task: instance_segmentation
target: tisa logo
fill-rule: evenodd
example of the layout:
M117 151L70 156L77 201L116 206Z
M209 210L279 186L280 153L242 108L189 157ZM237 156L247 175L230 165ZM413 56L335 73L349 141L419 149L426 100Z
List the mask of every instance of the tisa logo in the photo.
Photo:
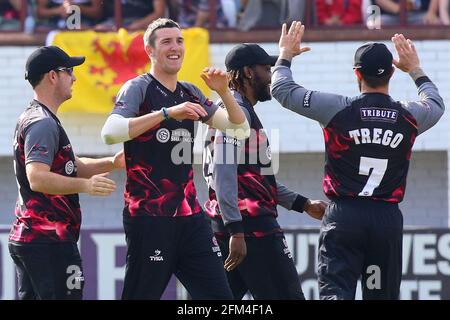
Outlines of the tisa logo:
M163 256L161 254L160 256L161 252L161 251L157 249L156 251L155 249L155 254L151 256L150 255L150 259L151 261L155 261L159 262L164 260Z

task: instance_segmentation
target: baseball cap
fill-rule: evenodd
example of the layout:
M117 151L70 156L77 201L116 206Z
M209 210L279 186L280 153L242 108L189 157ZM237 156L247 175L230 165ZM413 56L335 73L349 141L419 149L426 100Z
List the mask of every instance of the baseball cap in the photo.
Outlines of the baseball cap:
M57 46L44 46L35 50L29 57L26 63L25 79L36 79L41 75L46 73L59 67L66 67L68 68L80 65L85 62L85 57L71 57L65 52Z
M272 56L268 54L265 50L258 45L253 43L245 43L234 46L227 55L225 60L225 64L227 71L238 69L245 66L258 65L269 65L274 66L279 56Z
M364 74L369 76L382 77L388 74L392 69L392 62L393 58L392 54L386 46L385 44L379 43L370 42L363 45L356 50L354 58L354 67L360 70Z

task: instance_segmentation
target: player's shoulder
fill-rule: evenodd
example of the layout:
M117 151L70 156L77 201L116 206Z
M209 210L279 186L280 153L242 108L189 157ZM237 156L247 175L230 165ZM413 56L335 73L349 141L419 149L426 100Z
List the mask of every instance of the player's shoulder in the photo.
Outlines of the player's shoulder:
M179 81L179 83L184 89L188 90L193 93L196 94L201 93L200 89L195 85L192 83L185 81Z
M130 88L145 88L153 81L154 81L152 77L147 73L146 74L142 74L125 82L122 87L123 88L129 89Z
M32 102L21 115L20 120L25 127L38 122L42 124L52 126L57 124L56 120L52 116L50 111L38 103Z
M48 132L58 132L59 125L55 119L51 116L50 111L39 105L31 105L20 115L18 122L18 130L23 133L27 134L31 128L39 130L44 130Z

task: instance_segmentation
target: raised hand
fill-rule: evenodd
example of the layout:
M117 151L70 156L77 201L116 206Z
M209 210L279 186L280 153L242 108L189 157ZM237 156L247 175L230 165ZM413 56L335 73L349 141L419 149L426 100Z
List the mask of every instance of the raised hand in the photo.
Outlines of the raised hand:
M406 39L403 34L395 34L391 39L394 44L396 50L398 55L398 60L393 59L393 64L399 69L405 72L409 72L416 69L420 67L420 62L415 47L413 43L410 39Z
M107 178L106 179L107 173L102 173L104 174L100 174L92 176L91 178L87 180L86 186L86 190L85 192L93 196L107 196L114 192L116 188L116 185L114 181Z
M308 200L306 204L305 203L304 211L310 216L315 219L320 220L321 220L324 214L326 209L328 206L328 202L321 200Z
M308 47L301 47L301 43L304 32L304 25L297 21L293 21L288 32L286 23L283 24L282 27L281 35L279 40L280 58L290 60L294 57L303 53L312 50Z
M207 113L204 108L200 105L196 103L188 102L184 102L184 103L171 107L167 109L169 117L179 121L186 119L193 120L198 120L203 117L207 117Z
M228 91L228 81L226 72L223 71L217 68L210 67L206 67L203 71L200 76L211 90L215 91L220 95Z

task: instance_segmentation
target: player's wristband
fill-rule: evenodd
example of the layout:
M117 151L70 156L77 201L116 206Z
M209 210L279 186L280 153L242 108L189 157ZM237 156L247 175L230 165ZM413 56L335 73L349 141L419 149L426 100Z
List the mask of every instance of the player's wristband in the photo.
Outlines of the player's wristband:
M292 205L291 210L293 210L301 213L305 210L304 209L306 202L307 204L308 198L301 196L303 195L298 194L293 204Z
M290 61L286 59L278 59L275 65L276 66L284 66L290 68L291 66L291 61Z
M163 115L163 116L165 120L169 120L170 118L168 113L167 108L163 107L161 108Z
M235 221L225 225L225 227L231 236L237 233L244 233L244 229L242 223L242 221Z

